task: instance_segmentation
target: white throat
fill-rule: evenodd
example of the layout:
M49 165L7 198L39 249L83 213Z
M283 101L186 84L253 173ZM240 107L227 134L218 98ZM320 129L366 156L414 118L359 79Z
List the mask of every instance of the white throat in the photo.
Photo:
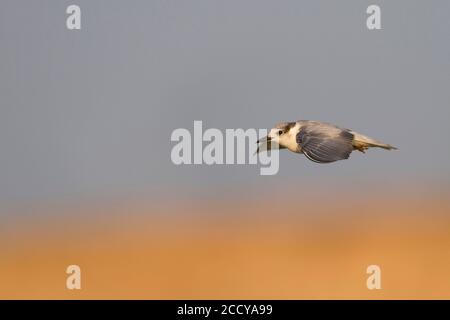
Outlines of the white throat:
M300 148L299 148L296 140L296 136L297 134L300 130L300 124L296 122L296 125L292 127L289 131L281 136L279 140L281 145L285 147L289 150L293 152L298 153L300 152Z

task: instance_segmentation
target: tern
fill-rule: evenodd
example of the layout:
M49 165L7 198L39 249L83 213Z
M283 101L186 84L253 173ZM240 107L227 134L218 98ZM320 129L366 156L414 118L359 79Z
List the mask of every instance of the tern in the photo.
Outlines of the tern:
M357 150L364 153L367 149L375 147L382 148L387 150L398 149L391 145L383 143L349 129L345 129L329 123L316 121L304 120L300 120L295 122L283 122L278 124L270 130L269 134L264 138L257 141L258 144L257 153L271 149L271 143L277 144L280 149L287 149L296 153L303 153L309 160L319 163L329 163L341 160L348 159L352 151Z

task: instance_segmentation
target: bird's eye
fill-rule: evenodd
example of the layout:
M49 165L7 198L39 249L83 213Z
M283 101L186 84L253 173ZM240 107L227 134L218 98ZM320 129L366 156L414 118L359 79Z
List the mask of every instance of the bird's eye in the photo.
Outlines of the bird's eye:
M278 133L280 135L284 132L281 130L279 130Z

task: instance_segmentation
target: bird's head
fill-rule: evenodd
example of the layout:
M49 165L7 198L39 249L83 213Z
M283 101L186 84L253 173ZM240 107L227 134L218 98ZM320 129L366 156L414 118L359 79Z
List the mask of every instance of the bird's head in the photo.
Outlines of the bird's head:
M279 145L280 148L290 148L292 144L292 139L295 143L295 133L293 133L293 129L295 128L296 124L295 122L283 122L278 124L273 128L269 132L267 136L257 141L260 145L262 151L265 149L271 150L271 143L275 143Z

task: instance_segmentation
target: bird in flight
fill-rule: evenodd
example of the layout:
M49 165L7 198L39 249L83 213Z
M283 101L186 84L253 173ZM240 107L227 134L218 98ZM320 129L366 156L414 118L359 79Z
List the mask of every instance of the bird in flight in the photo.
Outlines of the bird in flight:
M257 141L258 145L257 153L271 149L271 143L277 144L280 149L287 149L296 153L302 153L310 160L319 163L329 163L344 159L348 159L353 150L357 150L364 153L368 148L377 147L389 150L396 148L388 144L383 143L349 129L344 129L329 123L306 120L301 120L294 122L284 122L280 123L270 130L269 134L264 138Z

